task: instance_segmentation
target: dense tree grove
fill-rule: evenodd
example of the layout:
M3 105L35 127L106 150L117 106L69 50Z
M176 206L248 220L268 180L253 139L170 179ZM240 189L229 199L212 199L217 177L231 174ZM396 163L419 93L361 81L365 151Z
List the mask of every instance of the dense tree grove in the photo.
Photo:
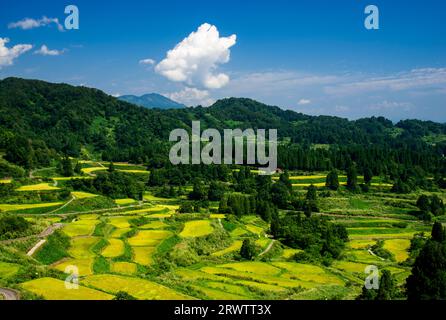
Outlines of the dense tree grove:
M347 231L344 226L339 225L328 222L326 219L318 217L303 217L300 215L288 215L282 218L276 217L272 220L271 227L271 232L275 238L279 239L287 245L293 248L303 249L307 255L302 256L306 260L308 255L312 258L318 259L319 257L338 258L342 251L348 238Z
M97 193L116 199L121 198L133 198L138 200L142 200L143 186L140 182L133 177L117 171L109 173L103 173L99 174L93 179L73 179L68 182L68 186L76 190Z
M412 270L412 274L408 277L406 285L407 291L407 296L409 300L446 300L446 241L445 230L441 223L437 222L433 225L432 238L426 241L419 253L416 259Z

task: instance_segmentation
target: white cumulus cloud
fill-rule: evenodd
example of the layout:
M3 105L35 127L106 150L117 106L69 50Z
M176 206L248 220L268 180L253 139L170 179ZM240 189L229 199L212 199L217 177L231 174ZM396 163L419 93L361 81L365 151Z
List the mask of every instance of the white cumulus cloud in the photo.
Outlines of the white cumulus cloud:
M298 105L306 105L311 103L311 100L307 99L300 99L298 103Z
M25 18L19 21L15 22L9 23L8 28L10 29L19 28L25 30L27 30L41 27L50 25L51 24L55 24L58 30L60 31L64 31L63 27L60 23L58 18L49 18L45 16L44 16L40 19Z
M218 73L216 70L219 65L229 62L230 58L230 48L236 44L236 35L232 35L228 37L221 37L216 27L205 22L199 27L197 31L193 32L172 49L168 51L166 58L159 63L155 68L156 72L175 82L183 82L190 86L200 86L209 89L216 89L221 88L228 84L229 80L229 75L222 73Z
M171 99L189 106L197 105L208 106L216 102L210 96L209 91L205 90L200 90L196 88L185 87L183 90L177 92L166 94L164 95Z
M139 64L144 65L153 65L157 62L154 60L149 58L147 59L143 59L139 61Z
M42 45L40 49L35 51L34 53L37 54L45 56L57 56L61 55L66 51L64 50L55 50L57 49L50 50L46 45Z
M10 48L6 47L6 45L9 41L9 39L7 38L0 38L0 69L5 66L8 66L12 65L14 60L24 53L32 49L32 45L28 44L19 44L14 46Z

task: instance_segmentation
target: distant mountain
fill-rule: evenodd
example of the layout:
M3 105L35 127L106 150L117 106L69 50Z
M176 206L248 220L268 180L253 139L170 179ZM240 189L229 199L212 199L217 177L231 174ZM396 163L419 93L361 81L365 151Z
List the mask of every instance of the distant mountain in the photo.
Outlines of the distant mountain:
M140 96L130 95L126 95L118 97L120 100L131 103L151 109L153 108L166 109L179 109L187 107L183 104L178 103L166 97L159 94L151 93L152 94L147 94Z

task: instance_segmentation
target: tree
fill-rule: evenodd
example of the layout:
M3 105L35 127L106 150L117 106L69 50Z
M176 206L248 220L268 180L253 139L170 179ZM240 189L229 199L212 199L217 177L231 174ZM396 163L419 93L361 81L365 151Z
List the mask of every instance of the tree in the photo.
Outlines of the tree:
M215 181L211 181L208 192L208 194L207 196L210 201L220 201L223 196L226 190L225 185L222 183Z
M412 270L412 274L408 277L406 284L407 294L408 300L446 300L446 247L445 242L441 243L432 240L428 240L416 259Z
M115 168L113 162L110 162L108 169L108 173L109 171L110 173L115 171Z
M434 241L440 242L440 243L445 241L446 239L446 234L445 230L440 222L435 222L432 229L431 235L431 239Z
M329 172L326 178L326 187L332 190L336 190L335 191L339 189L339 182L338 175L336 170L331 170L333 171Z
M306 196L306 200L311 201L316 201L317 199L317 190L316 188L312 183L308 188Z
M368 289L364 286L363 286L361 295L357 297L357 300L392 300L398 297L399 293L396 285L396 281L390 271L384 269L381 276L379 280L379 289L374 289L372 288Z
M78 174L78 175L82 174L82 165L78 162L77 162L74 168L74 173Z
M419 211L425 212L429 212L430 210L430 201L428 196L423 194L424 195L419 196L418 200L417 201L416 206L421 210Z
M376 300L390 300L394 299L397 295L396 281L389 270L383 270L382 273L379 283L379 287L377 295Z
M286 208L290 196L288 188L283 183L279 182L276 183L272 185L271 192L272 201L277 207L282 208Z
M355 164L351 164L347 171L347 188L352 191L356 191L358 187L357 176L357 169Z
M256 254L256 250L255 246L251 241L250 239L244 239L243 242L242 246L240 250L240 254L242 258L248 260L252 260L255 258Z
M371 169L369 167L365 167L367 168L364 168L364 183L368 185L370 184L373 178L373 174Z
M62 161L61 166L62 164L62 175L65 177L69 177L73 176L73 169L71 161L69 157L67 156L63 158Z
M137 299L128 293L124 291L118 291L113 299L114 300L137 300Z
M439 216L444 215L445 211L445 207L442 199L440 198L436 195L435 195L431 197L430 208L431 211L434 216Z
M285 172L281 174L279 178L279 182L283 183L288 189L291 193L292 189L292 184L289 178L289 174L288 171L285 171Z
M190 192L189 197L190 200L202 201L207 199L207 192L205 187L202 181L198 179L196 179L193 184L193 190Z

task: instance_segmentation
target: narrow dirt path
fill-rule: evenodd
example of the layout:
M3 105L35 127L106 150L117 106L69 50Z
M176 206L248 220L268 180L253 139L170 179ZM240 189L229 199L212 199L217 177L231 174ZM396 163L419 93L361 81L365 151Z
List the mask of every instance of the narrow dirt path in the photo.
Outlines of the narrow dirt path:
M27 252L27 256L33 256L34 253L45 243L46 243L46 239L43 239L41 240L32 248Z
M66 203L60 207L46 214L52 214L56 213L56 212L61 210L67 206L72 202L77 199L76 198L73 194L72 197L67 203Z
M270 251L272 247L276 240L271 240L271 241L265 250L258 255L261 256L265 254Z
M368 249L368 253L371 255L380 259L383 261L385 260L385 259L377 255L370 249Z
M5 300L20 300L20 297L18 292L14 290L5 288L0 288L0 295L2 295L3 296Z

